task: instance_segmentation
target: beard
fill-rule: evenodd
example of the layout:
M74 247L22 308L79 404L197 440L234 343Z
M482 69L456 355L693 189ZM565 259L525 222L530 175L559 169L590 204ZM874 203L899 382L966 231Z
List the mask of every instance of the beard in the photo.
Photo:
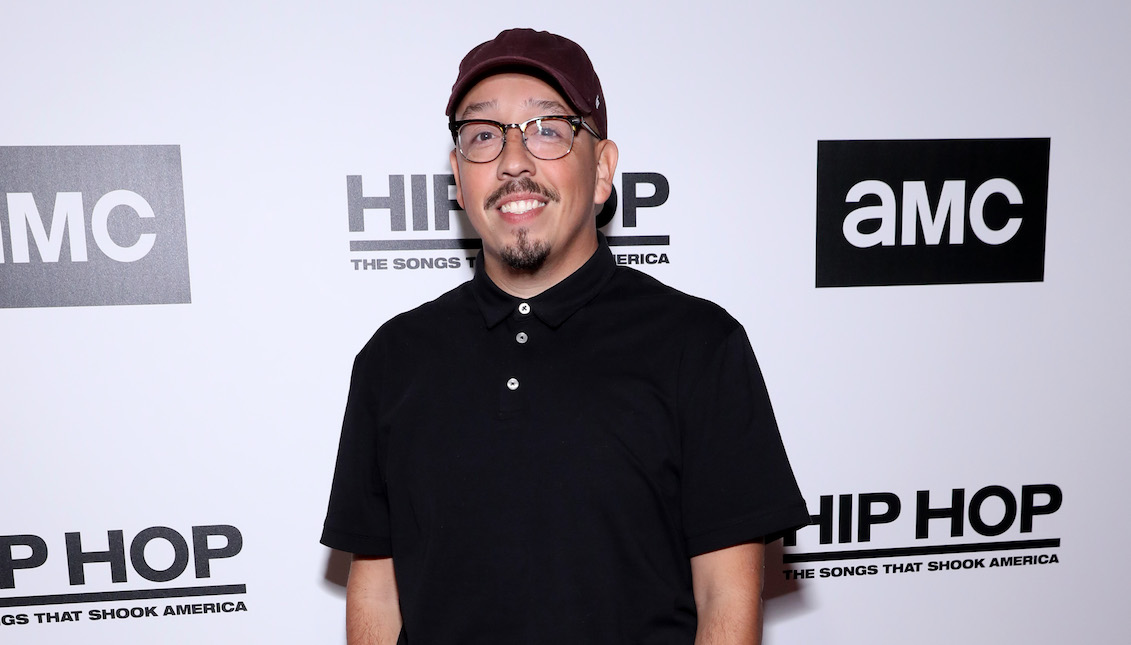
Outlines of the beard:
M551 250L548 244L540 240L531 242L528 238L528 232L526 228L520 228L515 233L516 238L514 243L506 246L500 251L500 257L509 268L517 272L532 273L537 272L545 262Z

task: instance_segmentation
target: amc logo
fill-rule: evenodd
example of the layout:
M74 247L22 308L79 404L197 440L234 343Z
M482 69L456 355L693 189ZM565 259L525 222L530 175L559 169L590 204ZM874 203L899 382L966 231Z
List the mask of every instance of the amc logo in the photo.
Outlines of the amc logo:
M69 239L69 260L75 262L88 262L88 250L82 193L67 192L55 194L54 208L49 226L45 224L32 193L7 193L6 198L12 262L19 263L31 263L31 245L35 247L39 260L48 263L60 262L64 235ZM119 262L135 262L145 257L153 248L156 238L154 233L140 233L133 242L123 245L114 240L110 232L109 219L115 208L126 207L138 218L154 218L155 214L149 203L138 193L126 190L113 190L97 200L91 212L90 227L95 244L104 256ZM0 245L0 264L5 262L3 247ZM29 236L34 243L29 245Z
M999 139L995 140L820 141L818 145L816 287L1043 281L1050 139Z
M60 146L56 147L0 147L0 307L30 307L182 303L190 302L189 279L180 151L178 146Z

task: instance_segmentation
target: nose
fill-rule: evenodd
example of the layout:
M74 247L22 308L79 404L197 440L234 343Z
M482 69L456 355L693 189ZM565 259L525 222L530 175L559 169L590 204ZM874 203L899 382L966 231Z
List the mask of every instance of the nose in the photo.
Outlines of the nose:
M498 165L497 169L498 177L502 179L535 174L534 157L530 154L525 145L522 132L516 127L507 128L506 137L506 142L497 161Z

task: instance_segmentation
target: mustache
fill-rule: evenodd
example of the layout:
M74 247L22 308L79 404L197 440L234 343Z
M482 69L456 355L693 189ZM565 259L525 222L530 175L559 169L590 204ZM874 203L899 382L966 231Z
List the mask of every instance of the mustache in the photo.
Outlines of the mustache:
M555 202L560 201L560 195L551 188L545 187L528 177L523 177L516 179L512 179L491 193L484 202L484 209L491 210L500 200L509 195L523 193L531 193L541 197L548 202Z

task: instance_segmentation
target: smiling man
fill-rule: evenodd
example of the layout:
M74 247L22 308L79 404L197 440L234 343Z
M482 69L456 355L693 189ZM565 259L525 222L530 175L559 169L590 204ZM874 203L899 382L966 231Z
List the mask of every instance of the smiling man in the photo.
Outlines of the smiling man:
M484 260L488 275L503 290L518 296L534 296L559 282L585 263L599 247L594 215L609 196L618 153L615 143L605 139L583 118L576 115L550 83L525 73L501 71L474 84L448 111L458 117L450 123L457 148L450 153L458 200L484 241ZM600 85L592 89L596 103ZM460 95L458 83L452 102ZM474 81L474 72L464 75ZM516 144L507 147L508 138Z
M616 265L594 218L610 194L619 151L608 135L604 93L587 55L575 42L547 33L515 28L475 48L463 59L447 108L454 145L451 158L458 200L484 243L473 280L382 326L356 358L322 543L354 554L347 590L347 636L350 644L746 644L760 642L764 540L810 520L787 461L759 368L742 327L720 307L662 285L644 274Z

